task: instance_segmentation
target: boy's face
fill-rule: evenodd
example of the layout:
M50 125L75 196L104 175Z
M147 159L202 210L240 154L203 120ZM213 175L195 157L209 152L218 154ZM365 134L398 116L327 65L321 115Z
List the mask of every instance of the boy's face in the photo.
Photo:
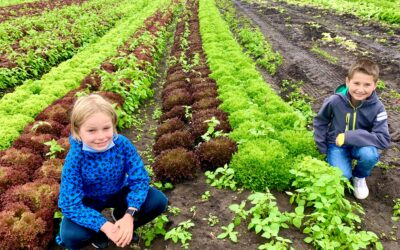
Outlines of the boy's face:
M346 78L346 84L348 88L349 93L352 99L352 101L356 101L356 102L365 100L366 99L370 96L376 88L376 83L373 78L373 76L360 72L355 72L352 78Z

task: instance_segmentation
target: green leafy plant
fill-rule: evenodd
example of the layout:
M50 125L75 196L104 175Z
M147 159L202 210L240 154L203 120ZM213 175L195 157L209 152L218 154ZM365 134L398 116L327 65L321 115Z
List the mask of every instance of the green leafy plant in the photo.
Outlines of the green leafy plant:
M203 201L209 201L209 199L211 196L211 192L210 191L206 191L204 192L206 193L202 194L201 199Z
M345 187L352 189L352 187L348 180L343 177L341 171L336 168L332 168L325 162L310 157L306 157L296 163L291 171L296 177L293 185L297 192L291 195L290 202L296 202L299 206L310 207L314 207L314 212L306 216L303 223L304 227L303 232L310 235L303 240L317 247L325 248L329 246L333 246L337 247L344 246L350 246L354 249L365 248L370 245L374 245L378 249L382 249L382 245L375 233L367 231L356 231L357 227L361 220L358 214L363 214L363 210L360 206L345 199L344 194Z
M166 240L170 239L175 243L180 242L182 247L185 249L189 249L189 243L186 241L190 241L192 238L192 234L188 231L192 226L193 228L194 224L191 220L186 220L188 221L181 222L177 227L172 229L166 233L164 239Z
M248 226L249 229L254 229L256 233L262 233L261 236L267 239L275 238L276 241L281 227L282 228L288 228L289 217L285 214L281 213L278 208L274 197L268 190L264 193L260 193L258 192L251 195L248 198L254 206L248 211L252 218Z
M375 87L379 90L383 90L386 89L386 86L383 80L378 80L377 85L377 87Z
M224 167L217 168L214 172L210 171L205 171L205 176L207 177L207 181L211 186L219 188L219 189L224 188L229 188L234 191L236 191L237 187L236 186L237 184L234 178L235 178L235 173L233 169L229 168L227 164L225 164Z
M191 119L192 117L191 106L186 105L182 106L184 107L185 113L185 118L187 119Z
M191 208L190 206L189 212L193 213L192 214L192 218L193 217L195 216L197 211L197 207L196 206L192 206Z
M235 226L234 223L231 223L227 226L222 226L221 229L225 231L217 236L218 239L223 239L229 237L229 238L232 242L237 243L237 236L238 232L234 230Z
M229 209L235 213L235 216L233 220L234 225L236 226L240 225L242 220L246 220L247 217L249 213L245 210L246 202L247 201L243 201L239 204L233 204L229 206Z
M165 224L169 221L166 215L161 215L157 217L153 220L153 221L143 226L138 228L138 233L145 243L145 246L148 247L150 246L152 241L159 235L164 235L167 233L165 229Z
M181 213L181 209L178 207L172 206L168 206L168 212L172 214L174 216L176 216L180 214Z
M208 218L203 218L203 220L207 220L207 222L209 226L213 227L219 223L220 222L219 218L211 213L210 212Z
M313 47L312 45L311 51L321 56L330 62L334 64L337 64L339 60L338 58L332 55L320 48L316 45L314 45Z
M215 131L216 128L219 124L220 126L220 121L216 118L213 116L211 119L207 120L206 120L203 122L208 124L208 128L205 134L204 133L201 137L204 141L208 141L212 138L218 137L221 136L227 136L225 135L227 134L222 131Z
M321 39L322 42L325 43L335 43L344 48L350 51L356 51L357 49L357 44L353 41L344 37L340 36L336 36L332 38L331 34L329 33L322 33L323 37Z
M392 220L396 222L400 220L400 198L399 198L395 200L394 199L393 215Z
M153 185L155 187L162 191L166 190L170 190L174 188L173 184L169 182L166 182L164 183L160 181L156 181L158 182L154 182Z
M277 69L283 62L283 58L279 52L275 52L272 47L258 27L254 26L249 18L239 15L236 10L233 3L229 1L224 0L222 1L215 1L220 10L223 18L227 21L230 29L235 35L238 41L246 50L246 54L250 55L256 62L260 66L268 71L272 75L276 74ZM282 13L286 11L284 8L278 7L271 7Z
M49 156L50 159L52 159L56 158L57 154L65 150L65 149L58 144L56 140L52 139L54 140L48 141L44 143L45 145L50 147L48 153L46 153L46 156Z
M154 120L158 120L162 114L162 111L160 107L157 107L154 111L152 115L152 119Z
M53 218L58 219L62 219L64 217L61 211L59 210L58 210L54 212Z

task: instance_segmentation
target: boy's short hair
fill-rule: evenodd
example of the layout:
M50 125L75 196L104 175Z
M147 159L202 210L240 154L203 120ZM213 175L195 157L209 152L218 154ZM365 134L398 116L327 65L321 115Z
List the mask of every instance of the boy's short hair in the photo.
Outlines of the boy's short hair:
M370 75L373 77L375 84L378 80L379 76L379 66L374 62L368 59L364 58L362 58L353 63L349 69L348 74L348 79L351 79L357 71L365 74Z
M76 140L80 141L79 130L83 123L92 115L99 112L103 113L107 115L111 118L114 129L114 133L117 133L116 129L117 119L117 115L115 111L110 102L106 101L102 96L95 94L91 94L91 95L78 98L74 105L73 109L71 113L71 131L72 137Z

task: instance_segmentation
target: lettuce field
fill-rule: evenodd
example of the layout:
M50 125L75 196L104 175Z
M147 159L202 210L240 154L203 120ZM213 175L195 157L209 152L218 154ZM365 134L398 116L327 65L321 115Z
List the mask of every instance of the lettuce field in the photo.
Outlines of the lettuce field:
M152 179L151 185L163 190L169 199L168 211L144 227L136 229L141 239L125 249L400 249L400 0L185 0L54 0L3 0L0 6L0 250L41 249L61 250L54 241L62 214L57 205L62 166L69 147L69 115L75 100L81 96L98 93L113 103L119 116L118 131L129 138L136 146ZM313 138L312 120L325 99L345 80L348 68L356 59L366 57L378 62L380 75L376 90L388 114L389 130L392 142L389 148L381 152L380 161L367 179L371 194L364 201L353 198L351 183L342 177L338 169L330 167L316 148ZM110 208L102 213L111 221ZM108 249L120 249L111 242Z

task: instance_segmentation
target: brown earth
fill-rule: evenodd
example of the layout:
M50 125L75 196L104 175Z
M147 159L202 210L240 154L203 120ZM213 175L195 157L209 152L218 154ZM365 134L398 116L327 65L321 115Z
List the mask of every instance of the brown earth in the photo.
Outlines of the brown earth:
M400 74L399 31L392 35L387 35L387 29L375 23L364 22L350 15L343 16L312 8L291 6L281 3L269 2L267 8L235 1L236 7L240 13L251 18L272 44L275 50L279 51L284 58L284 63L277 72L276 76L272 77L261 71L266 80L279 92L281 80L287 79L304 81L303 92L314 98L313 109L317 111L323 100L333 92L336 86L344 81L347 67L361 54L347 51L337 46L320 47L339 58L338 64L332 64L310 51L313 42L320 38L323 31L343 36L356 42L360 51L370 51L369 56L377 60L382 70L381 76L387 87L380 94L389 114L390 131L393 141L392 147L382 153L382 161L391 168L386 170L377 166L369 178L370 196L365 200L360 202L366 213L363 217L362 229L372 231L379 235L385 249L399 249L400 237L399 224L391 220L393 204L393 199L399 197L400 180L399 157L399 136L399 98L389 94L390 88L399 92L400 87L398 81ZM244 224L239 227L238 243L234 244L228 240L220 240L215 237L222 232L220 227L229 224L234 216L228 208L230 204L239 203L249 195L249 191L237 192L216 189L207 185L203 174L195 180L175 185L173 190L165 192L172 206L180 208L181 212L176 217L168 213L169 222L167 229L175 228L180 222L191 219L195 226L189 230L193 236L188 249L255 249L265 241L253 232L248 231ZM162 82L162 78L155 85L155 99L147 102L136 116L138 123L132 128L121 132L133 141L146 165L150 165L154 159L151 153L157 122L153 117L154 112L160 110ZM281 236L292 240L294 249L313 249L302 241L305 236L299 231L291 228L281 231ZM159 237L153 243L150 249L182 249L180 245ZM289 202L286 194L273 191L281 211L292 211L293 207ZM219 217L219 223L212 227L208 225L207 219L211 214ZM143 242L123 249L145 249ZM202 201L201 196L207 191L212 192L209 201ZM310 28L309 22L319 23L319 28ZM388 42L383 44L375 41L384 37ZM121 249L112 244L108 249ZM278 8L285 8L285 12L281 14ZM351 194L347 194L350 200L355 201ZM196 205L196 212L189 209ZM49 249L58 249L54 245ZM368 33L372 38L364 36ZM84 249L93 249L91 246Z

